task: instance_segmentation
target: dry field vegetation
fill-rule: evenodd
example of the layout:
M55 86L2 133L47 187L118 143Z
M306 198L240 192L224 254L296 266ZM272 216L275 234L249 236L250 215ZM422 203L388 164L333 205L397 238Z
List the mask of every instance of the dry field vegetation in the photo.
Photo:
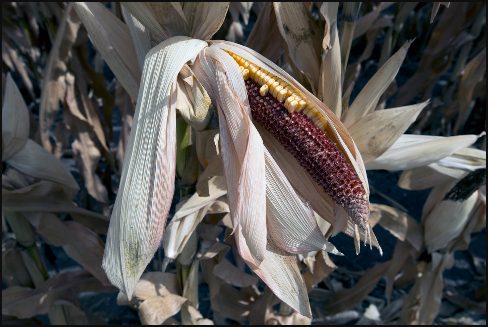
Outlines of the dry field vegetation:
M486 251L479 249L486 246L486 3L334 3L318 2L288 3L26 3L4 2L2 10L2 324L434 324L486 324ZM456 262L461 258L470 258L464 268ZM459 282L447 283L446 276Z

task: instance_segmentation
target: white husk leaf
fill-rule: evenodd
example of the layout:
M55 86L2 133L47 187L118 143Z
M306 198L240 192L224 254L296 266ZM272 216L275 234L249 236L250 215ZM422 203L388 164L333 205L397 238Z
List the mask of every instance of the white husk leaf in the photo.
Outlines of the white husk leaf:
M184 64L195 57L207 44L203 41L180 37L175 37L164 42L151 50L146 57L142 81L132 128L125 157L121 181L109 228L103 262L103 267L112 283L127 295L130 300L136 283L158 247L162 238L167 216L173 195L174 187L176 150L176 115L174 91L176 77Z

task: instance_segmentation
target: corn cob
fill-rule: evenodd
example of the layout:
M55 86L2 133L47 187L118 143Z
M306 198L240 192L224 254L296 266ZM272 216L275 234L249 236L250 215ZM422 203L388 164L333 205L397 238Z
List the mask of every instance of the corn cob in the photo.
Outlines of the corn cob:
M345 155L336 145L327 133L327 120L317 109L289 84L265 70L234 54L228 52L238 64L244 78L253 120L261 125L277 139L296 159L314 181L339 205L343 207L355 223L364 230L368 230L369 207L366 192L357 174Z

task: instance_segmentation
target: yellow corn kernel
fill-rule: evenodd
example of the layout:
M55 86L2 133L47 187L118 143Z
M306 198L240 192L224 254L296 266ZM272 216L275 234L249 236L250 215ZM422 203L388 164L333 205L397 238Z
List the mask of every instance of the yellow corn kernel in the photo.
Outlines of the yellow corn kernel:
M308 101L306 101L306 104L303 109L304 114L307 114L309 110L313 108L314 106Z
M250 75L249 77L249 71L248 69L244 69L242 72L242 73L244 80L245 80L249 79Z
M263 70L258 70L254 75L253 79L255 80L253 81L260 83L257 81L259 81L260 74L261 76L263 72L261 71Z
M290 104L288 110L290 113L296 111L298 103L296 100L293 100Z
M283 88L279 85L278 85L271 90L273 90L272 93L274 98L277 98L278 94L282 89Z
M294 93L293 95L296 100L299 101L303 100L302 97L301 98L298 94Z
M310 109L306 114L309 119L311 119L318 114L318 112L316 108L314 107Z
M324 117L320 117L320 118L316 123L317 126L323 130L327 127L327 121Z
M247 68L249 67L250 63L251 62L245 61L243 64L244 67Z
M302 100L298 101L298 103L296 111L300 111L306 107L307 103L305 100Z
M287 91L287 95L290 96L292 96L295 92L293 88L289 85L284 87Z
M280 85L284 88L285 88L290 85L288 83L284 81L280 81Z
M249 69L250 73L250 77L253 78L254 78L255 73L258 71L258 68L254 66L255 67L253 67Z
M269 80L272 78L268 75L267 75L263 77L262 80L262 84L267 84L268 80Z
M321 113L319 113L313 117L312 120L315 124L323 117L319 114Z
M239 62L242 58L243 57L241 57L237 55L236 55L235 59L237 59L235 60Z
M284 102L286 98L287 92L285 89L281 89L277 94L277 100L281 102Z
M273 84L276 82L274 78L272 77L267 81L266 85L267 83L268 87L270 87L271 90Z
M243 66L239 66L239 68L241 71L242 72L245 68Z
M285 107L291 103L293 100L294 102L294 98L295 97L291 96L287 98L286 97L285 103Z
M262 97L263 96L267 95L268 91L269 91L269 87L266 85L262 85L260 89L260 93Z

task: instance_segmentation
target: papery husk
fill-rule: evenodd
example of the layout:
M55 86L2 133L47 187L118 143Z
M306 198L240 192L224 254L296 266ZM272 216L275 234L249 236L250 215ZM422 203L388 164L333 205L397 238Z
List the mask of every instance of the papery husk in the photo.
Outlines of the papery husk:
M282 79L288 83L300 92L311 102L328 121L327 132L337 144L353 167L358 175L362 183L368 197L369 197L369 186L367 181L366 170L360 154L351 136L340 120L320 101L294 79L277 66L262 56L251 49L233 43L222 41L212 41L211 44L240 56L267 70ZM334 224L333 208L333 200L322 189L319 185L312 180L291 154L287 152L283 146L270 134L258 124L254 124L262 136L266 147L273 158L277 163L295 189L301 196L309 201L312 207L321 217ZM351 236L355 235L353 228L347 227L353 222L349 219L348 225L342 230ZM361 231L362 239L366 240L365 232ZM373 241L373 245L378 246L377 242Z
M476 191L466 200L462 202L447 200L442 200L435 205L430 211L428 215L421 218L424 226L424 238L429 252L431 253L447 246L449 242L461 234L470 216L476 208L475 207L478 200L478 191ZM458 181L455 181L448 184L445 189L450 189Z
M166 221L174 190L176 150L176 117L175 98L176 77L183 66L188 60L193 60L200 50L206 46L205 42L184 37L176 37L162 43L150 51L146 57L144 70L132 130L127 147L120 186L113 212L104 255L103 266L111 282L131 298L134 287L157 249L162 238Z

